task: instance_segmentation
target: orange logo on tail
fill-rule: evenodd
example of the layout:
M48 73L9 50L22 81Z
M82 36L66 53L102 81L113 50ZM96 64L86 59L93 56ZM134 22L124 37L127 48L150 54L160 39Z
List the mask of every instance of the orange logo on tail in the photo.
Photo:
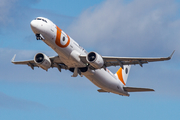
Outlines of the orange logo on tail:
M120 81L125 85L126 85L123 78L122 72L122 68L121 68L117 71L117 75Z

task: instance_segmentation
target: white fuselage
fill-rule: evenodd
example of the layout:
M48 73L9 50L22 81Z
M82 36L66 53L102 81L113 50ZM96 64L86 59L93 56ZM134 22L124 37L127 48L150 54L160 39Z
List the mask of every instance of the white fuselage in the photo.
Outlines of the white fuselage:
M85 49L84 49L70 37L59 28L52 22L46 18L40 17L38 17L39 19L32 20L31 23L31 27L34 33L36 34L40 34L44 37L43 41L49 46L59 55L59 59L69 68L74 68L78 66L85 67L87 66L80 60L79 55L86 55L88 54ZM113 74L107 69L108 70L104 70L104 68L100 69L92 70L88 68L88 70L87 71L82 73L82 75L83 75L87 78L93 83L97 86L106 91L121 95L125 96L129 96L129 94L125 91L124 91L122 82Z

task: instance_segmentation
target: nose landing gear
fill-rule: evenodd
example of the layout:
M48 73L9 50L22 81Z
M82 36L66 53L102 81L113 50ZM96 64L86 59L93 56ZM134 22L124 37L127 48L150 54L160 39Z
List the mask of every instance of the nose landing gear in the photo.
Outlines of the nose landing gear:
M36 39L39 40L44 40L44 37L40 34L36 34Z

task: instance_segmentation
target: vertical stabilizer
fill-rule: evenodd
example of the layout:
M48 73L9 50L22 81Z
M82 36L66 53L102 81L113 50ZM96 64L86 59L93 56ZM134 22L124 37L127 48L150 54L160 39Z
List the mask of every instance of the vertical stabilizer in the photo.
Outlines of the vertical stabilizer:
M117 78L118 79L122 82L122 84L126 85L127 80L131 66L132 65L124 65L124 67L123 65L124 69L120 68L116 73L115 75Z

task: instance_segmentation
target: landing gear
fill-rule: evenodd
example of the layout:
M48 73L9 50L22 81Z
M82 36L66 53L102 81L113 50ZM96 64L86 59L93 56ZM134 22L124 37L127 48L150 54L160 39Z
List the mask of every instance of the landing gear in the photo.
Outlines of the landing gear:
M79 73L80 77L81 76L81 72L76 66L74 69L74 72L72 76L70 77L77 77Z
M40 34L36 34L36 39L39 40L44 40L44 37Z
M72 78L73 77L77 77L79 74L82 78L82 72L86 72L88 69L88 67L80 68L74 67L76 68L72 68L68 69L72 72L73 72Z

